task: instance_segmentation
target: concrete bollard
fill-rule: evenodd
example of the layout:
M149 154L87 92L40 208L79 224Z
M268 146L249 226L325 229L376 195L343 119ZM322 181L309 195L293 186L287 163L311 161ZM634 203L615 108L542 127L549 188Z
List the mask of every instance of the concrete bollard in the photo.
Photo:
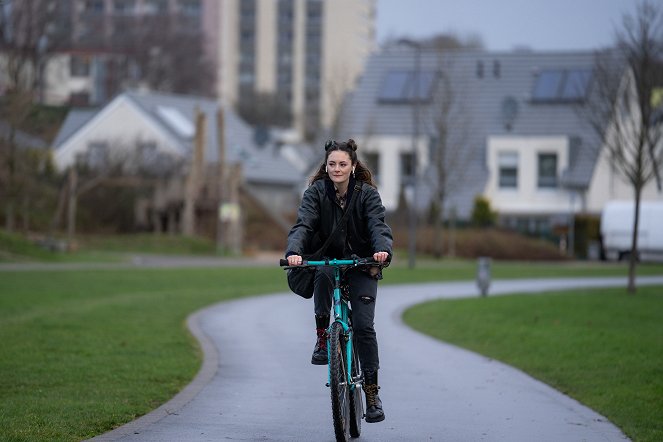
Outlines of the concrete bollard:
M477 274L476 278L477 284L480 290L481 296L487 296L491 280L491 258L487 257L479 257L478 259Z

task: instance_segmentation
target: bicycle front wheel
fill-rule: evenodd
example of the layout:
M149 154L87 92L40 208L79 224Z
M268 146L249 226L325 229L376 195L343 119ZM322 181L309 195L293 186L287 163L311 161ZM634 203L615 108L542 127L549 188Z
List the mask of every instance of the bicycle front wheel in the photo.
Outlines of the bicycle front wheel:
M352 378L355 382L354 388L350 389L350 435L354 438L359 437L361 432L361 422L364 416L363 407L363 401L361 391L361 383L358 382L361 376L361 371L353 334L352 345L352 368L351 370Z
M333 322L329 338L330 350L329 360L330 382L331 398L333 422L334 429L337 441L348 441L350 438L350 398L347 372L346 353L346 337L342 325L337 322Z

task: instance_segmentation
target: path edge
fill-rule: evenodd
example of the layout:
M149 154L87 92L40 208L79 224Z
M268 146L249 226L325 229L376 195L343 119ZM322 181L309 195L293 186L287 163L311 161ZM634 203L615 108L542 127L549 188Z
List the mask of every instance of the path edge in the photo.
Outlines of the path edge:
M211 339L203 330L200 324L201 318L209 306L191 314L187 317L186 324L189 331L199 343L203 358L202 366L192 381L171 399L157 408L142 416L119 427L87 440L98 442L115 441L132 434L138 434L144 429L169 415L174 414L197 396L203 388L211 382L219 369L219 352Z

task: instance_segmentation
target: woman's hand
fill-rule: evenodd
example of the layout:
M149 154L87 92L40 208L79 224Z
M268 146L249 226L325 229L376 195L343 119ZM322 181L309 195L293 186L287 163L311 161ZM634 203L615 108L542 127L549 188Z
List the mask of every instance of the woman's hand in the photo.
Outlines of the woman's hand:
M292 266L301 265L303 261L302 257L299 255L291 255L287 257L288 265Z
M380 251L382 252L378 252L374 253L373 258L376 261L381 263L386 261L389 257L389 254L386 252Z

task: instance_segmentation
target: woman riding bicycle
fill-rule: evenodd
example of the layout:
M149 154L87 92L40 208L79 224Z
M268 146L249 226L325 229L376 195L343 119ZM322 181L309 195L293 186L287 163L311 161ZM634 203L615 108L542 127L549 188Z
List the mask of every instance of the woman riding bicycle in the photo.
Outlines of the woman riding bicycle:
M372 178L372 174L357 158L357 146L354 140L350 139L346 142L328 141L325 145L325 160L311 180L300 205L296 223L289 232L286 256L289 265L302 265L302 255L313 252L326 241L345 212L350 209L347 225L339 227L325 254L330 257L371 256L380 263L388 263L392 255L392 231L385 221L385 209ZM346 272L353 315L353 328L359 357L364 374L364 389L367 403L366 422L378 422L384 420L384 414L378 392L378 372L379 366L378 347L374 325L374 317L378 280L383 278L380 268L372 267L365 270L356 269ZM326 330L329 325L332 302L331 269L322 268L316 271L313 298L317 338L311 362L317 365L327 365ZM356 191L361 192L353 199L351 194ZM345 207L353 201L352 207Z

